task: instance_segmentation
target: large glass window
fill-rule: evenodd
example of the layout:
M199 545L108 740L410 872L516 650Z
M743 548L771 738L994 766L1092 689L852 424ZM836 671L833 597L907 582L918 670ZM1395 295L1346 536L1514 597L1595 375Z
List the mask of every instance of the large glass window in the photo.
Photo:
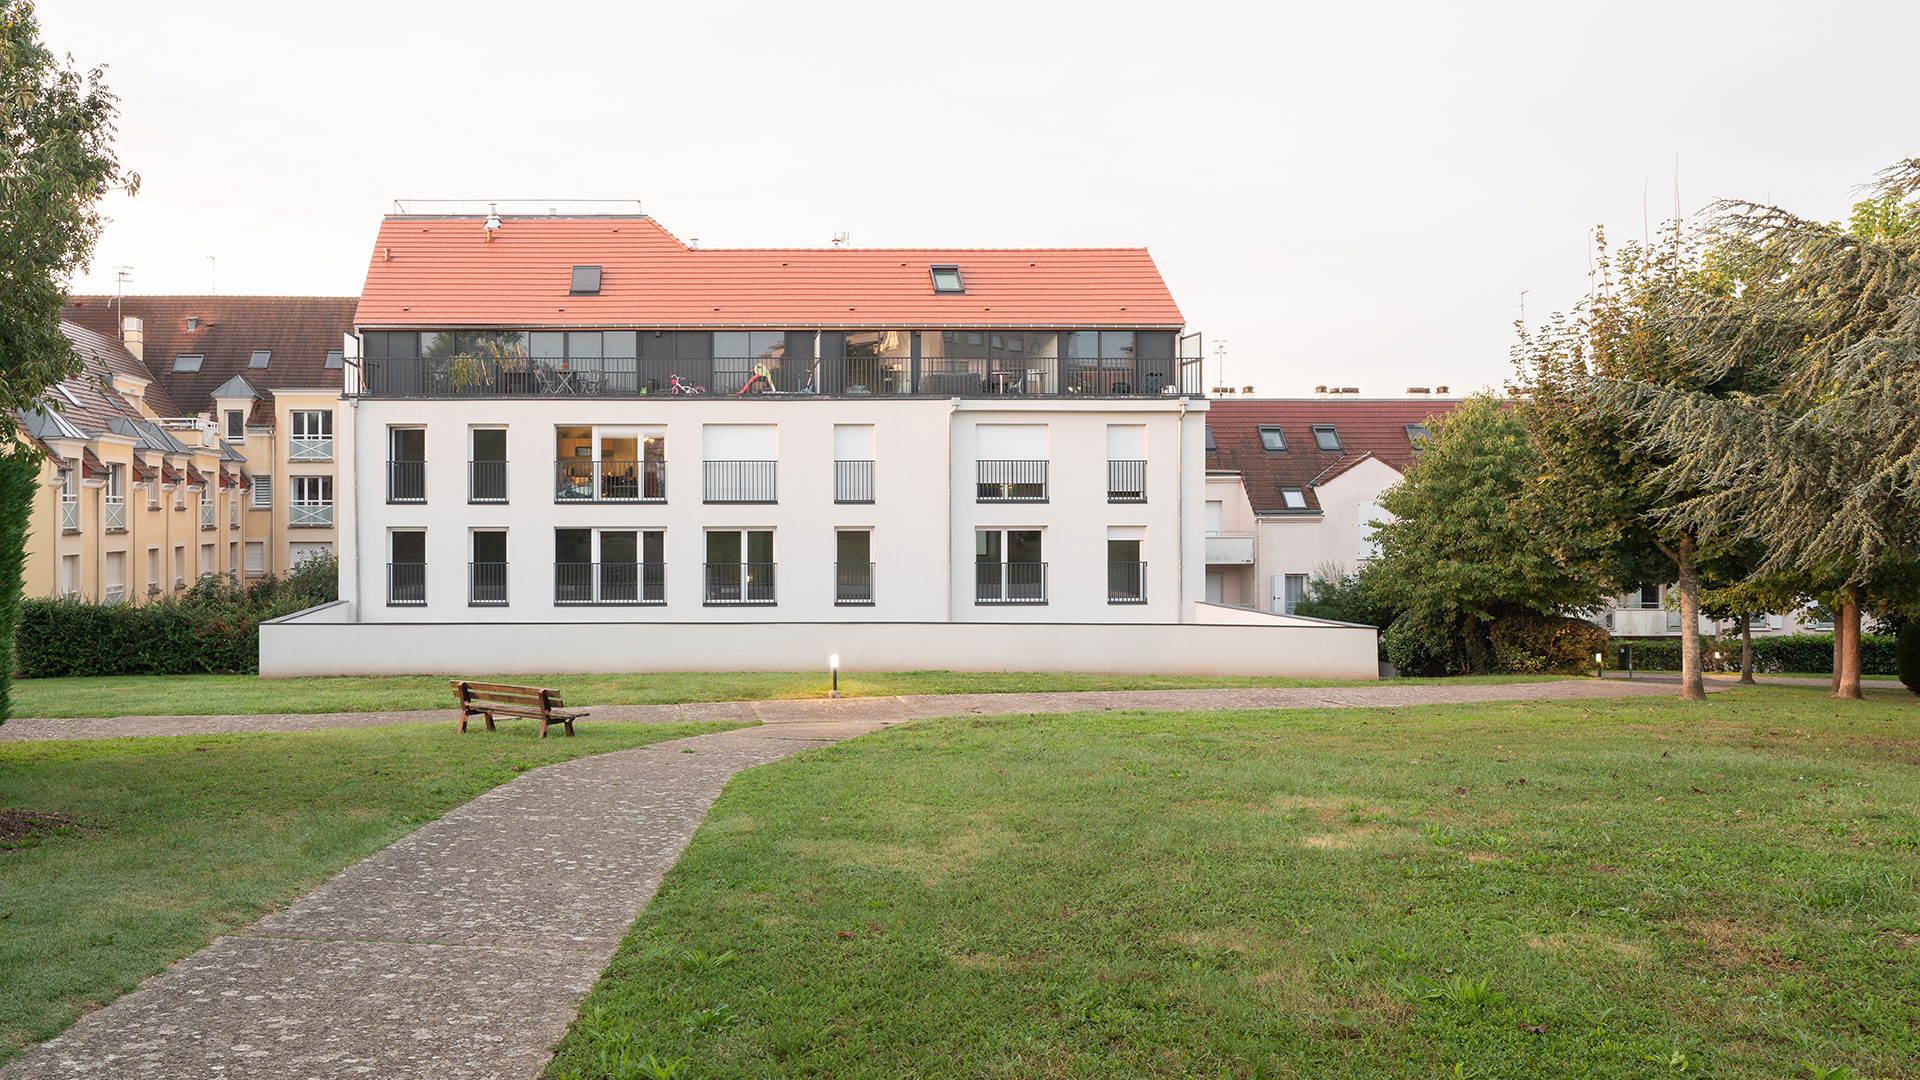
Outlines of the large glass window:
M711 530L706 533L706 574L705 603L712 605L737 604L771 604L775 602L775 566L773 554L773 534L771 530Z
M839 605L868 605L873 603L873 566L871 546L871 532L865 529L840 530L836 535L835 602Z
M1044 602L1046 597L1042 541L1043 533L1039 530L976 529L976 603L1026 602Z
M789 388L781 375L786 347L785 331L717 331L712 334L714 393L737 394L752 380L755 392ZM764 367L766 378L757 378Z
M559 529L555 531L555 603L560 604L651 604L664 602L664 532L655 530L595 529Z
M844 392L850 394L900 394L909 392L912 348L912 333L900 331L848 331L845 335Z

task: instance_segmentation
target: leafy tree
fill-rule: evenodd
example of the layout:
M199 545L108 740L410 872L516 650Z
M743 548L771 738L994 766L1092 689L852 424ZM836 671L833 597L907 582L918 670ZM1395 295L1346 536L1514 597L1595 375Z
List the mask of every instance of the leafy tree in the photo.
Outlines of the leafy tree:
M1412 627L1429 636L1443 666L1456 671L1488 670L1493 662L1489 631L1496 620L1517 615L1556 615L1591 610L1604 598L1609 584L1586 538L1542 526L1550 511L1536 482L1541 466L1538 450L1517 416L1491 395L1469 398L1438 424L1429 447L1401 482L1381 495L1381 506L1396 519L1378 528L1381 557L1368 571L1369 585L1381 604L1401 609L1395 637L1407 637Z
M0 0L0 449L0 592L0 638L12 641L22 587L21 560L38 458L20 441L16 411L33 407L50 386L79 370L79 361L60 329L59 317L73 273L86 267L103 227L98 200L112 188L138 189L138 175L123 171L111 146L118 99L106 89L100 68L83 73L60 61L41 42L30 0ZM0 721L7 714L12 666L10 651L0 670Z

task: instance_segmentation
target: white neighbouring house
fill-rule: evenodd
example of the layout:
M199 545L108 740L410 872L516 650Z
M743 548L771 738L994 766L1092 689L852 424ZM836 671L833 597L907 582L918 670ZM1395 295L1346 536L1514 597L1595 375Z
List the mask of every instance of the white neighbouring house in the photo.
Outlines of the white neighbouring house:
M1205 603L1206 399L1197 393L1199 362L1182 358L1183 318L1145 249L924 250L695 248L643 216L392 216L383 220L358 310L339 427L341 602L262 627L262 674L824 669L833 654L849 669L1047 670L1375 676L1374 631Z

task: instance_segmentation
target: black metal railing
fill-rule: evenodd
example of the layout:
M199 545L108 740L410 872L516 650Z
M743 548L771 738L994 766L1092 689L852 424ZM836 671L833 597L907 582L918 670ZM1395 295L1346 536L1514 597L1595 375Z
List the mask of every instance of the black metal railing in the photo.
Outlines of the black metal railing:
M1145 583L1146 577L1146 562L1108 561L1108 604L1146 603Z
M874 602L874 564L870 562L835 562L835 603L839 606L871 606Z
M475 460L469 462L469 503L503 503L508 501L507 474L507 462L503 460Z
M387 606L421 606L426 604L426 563L388 563L388 587Z
M947 357L863 356L798 359L774 356L705 358L607 357L538 358L509 356L365 358L348 385L349 394L404 397L513 396L614 397L713 395L956 396L1035 395L1074 396L1149 396L1202 392L1197 361L1168 358Z
M841 504L869 504L874 502L874 462L870 460L835 460L835 502Z
M978 561L976 565L975 603L1046 604L1046 562L998 562Z
M597 563L555 563L555 605L644 605L665 603L665 566L663 562L601 562Z
M613 460L561 460L556 463L555 502L594 501L638 502L661 502L666 500L666 464L664 460L629 461Z
M425 460L389 460L388 465L388 480L387 503L410 503L426 501L425 470L426 464Z
M1146 501L1146 462L1142 460L1110 460L1108 462L1107 501L1111 503Z
M1048 502L1048 461L1043 459L1033 460L1017 459L1013 460L978 460L977 465L977 502Z
M704 461L704 503L777 503L777 461Z
M776 601L774 563L726 563L705 563L704 604L711 606L744 605L773 605Z
M501 606L508 604L508 564L504 562L469 562L469 606Z

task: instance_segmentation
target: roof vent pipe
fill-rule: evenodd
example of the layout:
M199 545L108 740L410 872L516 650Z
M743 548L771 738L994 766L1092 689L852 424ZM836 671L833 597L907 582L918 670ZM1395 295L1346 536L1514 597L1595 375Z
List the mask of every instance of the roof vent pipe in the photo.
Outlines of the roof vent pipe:
M497 204L489 203L489 213L483 225L483 235L487 241L490 241L494 232L499 230L502 226L501 220L497 212Z

